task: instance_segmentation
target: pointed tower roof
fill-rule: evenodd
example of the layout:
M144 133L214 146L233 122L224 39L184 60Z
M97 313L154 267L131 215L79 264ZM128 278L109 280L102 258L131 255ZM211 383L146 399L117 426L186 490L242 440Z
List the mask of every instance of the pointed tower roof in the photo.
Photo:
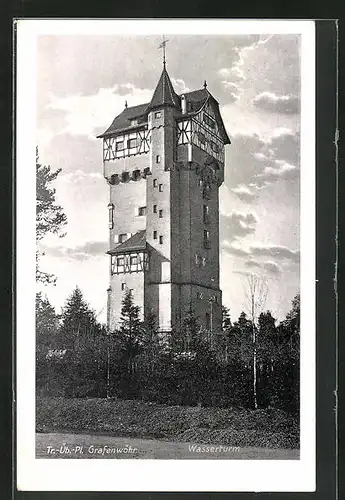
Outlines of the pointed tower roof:
M163 70L157 85L150 103L147 109L149 110L155 108L166 106L179 107L180 105L180 97L176 93L174 89L164 63Z

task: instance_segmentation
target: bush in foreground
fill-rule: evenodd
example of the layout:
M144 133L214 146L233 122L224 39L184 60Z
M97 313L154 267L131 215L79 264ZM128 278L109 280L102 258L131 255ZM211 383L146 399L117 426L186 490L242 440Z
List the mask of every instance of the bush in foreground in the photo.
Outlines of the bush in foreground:
M135 400L92 399L37 398L36 407L36 428L38 432L69 431L88 433L109 433L115 436L122 436L194 442L220 444L243 447L299 448L299 431L298 420L281 410L272 409L256 410L225 408L169 406Z

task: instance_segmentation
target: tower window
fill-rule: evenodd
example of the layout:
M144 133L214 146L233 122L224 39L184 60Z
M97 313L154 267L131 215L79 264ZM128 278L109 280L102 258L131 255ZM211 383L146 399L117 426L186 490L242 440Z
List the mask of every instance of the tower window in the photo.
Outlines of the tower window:
M157 205L153 205L153 213L157 213Z
M163 236L161 236L163 235L159 236L159 243L162 244L163 244Z
M118 141L117 143L116 141L115 148L116 152L123 151L124 149L124 141Z
M142 207L139 207L138 210L138 216L145 216L146 214L146 206Z
M206 114L204 112L203 116L203 120L206 124L208 126L213 129L214 129L216 125L215 120L210 117Z
M136 138L132 138L127 141L127 148L130 149L136 148L137 144L137 140Z
M121 289L123 292L126 288L126 283L121 283Z
M209 221L209 206L204 204L203 207L203 221L206 225Z
M156 155L156 163L160 163L161 162L161 158L160 155Z
M209 328L210 328L210 315L207 311L205 314L205 319L206 327Z
M158 184L158 183L157 179L153 179L153 187L156 188Z
M131 256L130 259L130 264L131 266L136 265L137 265L137 256L135 255L136 256Z
M162 192L163 190L163 184L159 184L159 192Z
M161 208L159 211L159 218L162 218L163 216L163 211Z
M157 239L157 231L154 231L153 234L153 239Z
M123 234L119 234L119 238L118 239L119 243L123 243L127 238L127 233L121 233Z
M111 203L108 204L109 216L109 229L113 229L114 225L114 205Z
M156 111L158 112L155 112L154 116L157 120L157 118L161 118L162 114L161 111Z
M204 231L204 237L203 244L204 248L209 249L210 247L210 235L209 231L205 230Z

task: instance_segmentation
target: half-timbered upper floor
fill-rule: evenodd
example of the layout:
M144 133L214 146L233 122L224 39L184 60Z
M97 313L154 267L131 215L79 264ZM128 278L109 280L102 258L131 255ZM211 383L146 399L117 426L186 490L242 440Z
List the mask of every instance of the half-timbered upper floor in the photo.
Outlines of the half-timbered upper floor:
M224 146L230 143L219 109L219 104L207 89L206 85L201 89L179 95L176 94L165 67L164 68L151 101L142 105L131 107L126 107L113 121L109 128L98 137L103 139L103 162L113 161L132 156L147 154L150 150L152 121L150 122L150 113L156 115L160 109L169 106L175 109L174 117L175 139L175 145L177 149L186 144L192 144L210 155L220 162L224 162Z

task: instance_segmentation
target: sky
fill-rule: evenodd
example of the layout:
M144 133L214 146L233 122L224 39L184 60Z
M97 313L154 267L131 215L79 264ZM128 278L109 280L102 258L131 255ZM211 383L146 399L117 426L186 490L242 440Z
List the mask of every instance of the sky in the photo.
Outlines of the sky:
M234 322L242 311L248 312L246 293L249 274L255 273L267 281L268 291L265 307L280 321L291 308L291 301L299 290L300 202L300 36L293 34L220 36L216 35L169 35L167 46L167 69L177 94L202 88L205 79L211 93L217 100L231 143L225 150L225 180L220 189L220 272L223 304L230 308L231 317ZM41 269L57 275L56 286L40 287L58 311L77 284L96 313L100 321L105 321L109 268L107 251L108 229L108 187L102 175L102 141L96 138L124 108L126 100L129 106L149 102L162 71L161 36L40 35L37 40L37 141L41 163L50 165L53 170L62 169L55 183L57 202L62 205L68 220L65 238L49 235L42 242Z

